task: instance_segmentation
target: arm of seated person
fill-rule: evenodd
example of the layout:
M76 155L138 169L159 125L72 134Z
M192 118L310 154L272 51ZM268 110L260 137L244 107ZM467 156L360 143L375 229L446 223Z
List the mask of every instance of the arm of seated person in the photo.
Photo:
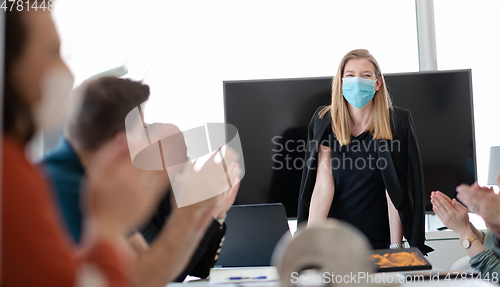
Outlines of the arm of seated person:
M470 225L470 226L473 233L476 238L483 244L484 244L485 234L477 229L471 222Z
M226 213L233 204L237 194L238 188L236 187L229 190L229 192L223 194L220 202L214 210L212 215L214 219L201 240L186 266L175 279L176 282L182 282L187 275L205 278L209 275L210 269L214 266L219 254L222 243L222 239L225 234L226 226L223 221ZM160 235L165 228L173 210L176 209L175 199L171 190L163 199L159 207L157 212L147 225L141 229L142 235L150 245L161 238Z
M482 278L490 278L488 279L496 278L497 282L499 277L500 269L500 259L490 250L485 250L472 257L469 262L473 268L478 269L480 273Z
M206 232L203 238L199 244L188 265L180 275L176 279L177 282L182 282L187 275L194 276L201 278L206 278L209 276L210 270L215 264L219 256L223 244L222 239L224 237L226 230L226 226L223 222L222 226L217 220L213 220L212 223Z
M208 199L180 208L173 209L166 224L162 229L157 239L151 244L150 249L135 261L136 268L137 286L164 286L178 276L184 270L213 219L213 213L222 202L231 196L235 196L239 188L239 179L240 169L235 163L236 157L232 151L227 149L225 159L230 171L230 178L236 178L235 183L231 189ZM192 192L204 190L211 194L228 182L225 174L219 172L221 163L215 163L213 155L207 162L200 171L194 171L192 163L187 164L177 187L179 193Z
M173 211L167 223L156 240L152 244L147 252L138 257L135 263L135 267L137 280L137 286L165 286L168 282L172 281L180 274L187 264L193 252L205 230L204 225L200 230L200 222L211 215L190 209L183 208Z
M135 232L127 238L128 243L132 248L132 249L137 256L139 256L143 254L149 250L149 246L148 244L140 232Z

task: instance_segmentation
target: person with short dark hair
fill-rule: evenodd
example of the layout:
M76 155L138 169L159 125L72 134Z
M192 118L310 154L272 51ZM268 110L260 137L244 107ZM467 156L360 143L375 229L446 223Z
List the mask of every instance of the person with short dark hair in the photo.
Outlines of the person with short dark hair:
M56 188L58 198L64 219L76 242L80 241L81 236L83 212L80 199L80 186L85 177L88 164L106 143L112 141L117 137L126 137L125 118L130 111L144 103L149 98L149 87L144 84L127 79L123 79L112 77L104 77L90 80L77 89L74 93L75 108L68 118L64 136L55 149L48 153L40 164ZM170 232L165 228L172 213L171 191L170 188L157 208L155 215L141 230L150 247L144 243L139 233L134 234L131 244L144 246L139 252L139 259L137 264L142 266L138 272L139 281L144 284L156 276L165 278L157 281L163 285L172 280L171 269L163 268L172 262L173 253ZM214 265L221 247L226 226L215 219L221 219L234 201L238 188L236 185L231 191L231 198L219 208L214 209L213 220L186 267L176 274L177 281L181 281L188 275L205 278L209 275L209 271ZM188 161L186 148L183 138L179 138L179 142L169 150L162 150L166 161L176 157L182 161ZM168 134L183 135L178 128L172 125L163 125L164 131ZM156 268L160 271L155 275L150 270Z
M55 149L50 151L42 160L41 166L54 186L64 220L75 242L80 242L83 222L80 191L80 187L84 178L85 168L89 164L92 157L105 142L110 141L117 132L123 130L125 125L124 119L129 111L147 100L149 96L149 87L137 82L109 77L96 80L91 85L83 85L73 92L73 105L79 104L83 105L78 110L78 114L70 114L69 122L65 127L66 136L61 138ZM80 96L85 92L85 97Z

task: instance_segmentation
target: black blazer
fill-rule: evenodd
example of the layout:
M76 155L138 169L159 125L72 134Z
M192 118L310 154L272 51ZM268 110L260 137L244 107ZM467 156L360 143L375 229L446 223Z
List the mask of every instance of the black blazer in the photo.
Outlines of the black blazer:
M213 220L196 250L192 256L188 264L181 274L176 279L177 282L182 282L187 275L189 275L204 278L208 277L210 269L214 266L215 263L219 253L222 246L222 239L225 235L226 227L225 223L221 226L216 220ZM171 205L171 190L168 191L162 200L156 212L147 225L140 230L147 242L150 244L156 239L167 221L172 208Z
M386 168L382 170L383 179L390 198L399 213L403 228L404 236L412 247L418 247L424 255L434 250L425 244L425 210L424 187L422 165L418 145L411 115L409 111L395 106L391 113L391 128L393 135L393 140L375 140L379 158L383 158L387 164ZM307 221L312 192L315 184L318 150L322 136L331 121L331 112L326 113L323 119L319 119L319 113L325 106L321 106L317 109L310 122L308 130L308 141L305 158L306 165L303 170L300 189L298 213L298 223Z

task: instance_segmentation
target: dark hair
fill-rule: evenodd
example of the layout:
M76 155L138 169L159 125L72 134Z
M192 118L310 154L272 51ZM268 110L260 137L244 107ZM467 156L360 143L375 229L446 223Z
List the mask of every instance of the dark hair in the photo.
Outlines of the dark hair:
M3 132L15 135L26 141L32 137L35 131L35 124L33 115L28 103L26 101L15 88L11 80L13 66L23 52L29 35L28 27L21 18L23 12L13 11L6 12L5 33L4 67L3 74L4 88L3 89L4 100L3 107Z
M76 144L82 149L89 151L97 150L103 144L114 136L118 131L125 130L125 118L130 111L148 99L150 91L149 86L127 79L123 79L112 77L103 77L84 84L75 91L74 95L81 98L77 100L80 106L75 108L75 113L71 114L66 128L66 135Z

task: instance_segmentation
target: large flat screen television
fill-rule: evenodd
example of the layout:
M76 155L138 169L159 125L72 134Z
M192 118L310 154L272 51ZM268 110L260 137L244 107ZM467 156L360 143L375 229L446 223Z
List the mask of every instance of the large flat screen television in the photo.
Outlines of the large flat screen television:
M308 125L314 112L319 106L330 104L332 77L327 77L311 78L231 81L224 82L225 121L238 127L244 155L245 175L235 204L269 203L279 202L284 204L288 217L295 217L297 213L298 196L304 159ZM393 74L385 74L386 84L395 106L403 107L410 110L413 118L422 159L425 183L426 211L432 210L429 198L431 190L440 190L452 197L456 196L455 187L462 183L472 184L476 178L471 70L454 70L450 71L422 72Z

